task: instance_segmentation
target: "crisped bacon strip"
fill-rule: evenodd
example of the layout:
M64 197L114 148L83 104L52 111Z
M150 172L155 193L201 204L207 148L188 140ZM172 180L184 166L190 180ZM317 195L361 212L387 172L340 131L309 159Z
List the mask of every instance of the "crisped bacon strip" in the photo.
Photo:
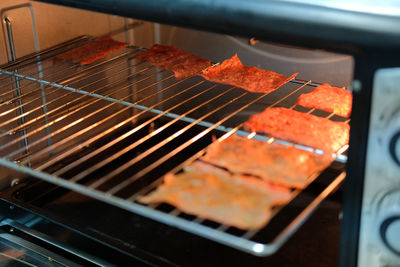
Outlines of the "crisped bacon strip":
M147 61L151 64L159 68L173 71L176 78L181 79L189 77L199 73L201 71L211 65L211 63L209 60L201 58L188 52L184 51L173 46L167 46L156 44L154 44L151 48L145 51L140 53L135 56L138 59L142 61Z
M243 65L236 53L232 58L226 60L219 65L210 67L202 71L202 75L205 79L219 83L228 84L239 87L251 92L262 93L269 93L277 89L288 81L296 77L298 73L293 74L290 78L268 70L260 69L256 67Z
M220 142L215 142L208 147L204 156L199 159L227 169L232 173L241 174L248 174L261 177L264 180L289 187L302 188L306 187L312 174L317 173L329 166L332 161L331 156L320 156L310 152L275 143L269 144L262 141L234 135Z
M167 174L164 178L164 183L148 195L138 198L138 201L145 204L165 202L175 206L181 211L203 217L224 224L236 227L242 229L258 229L264 227L271 217L271 207L275 205L279 205L287 203L290 198L290 191L286 188L272 185L258 179L236 175L231 175L223 170L201 162L194 162L191 166L187 167L184 172L177 175L171 174Z
M79 63L80 65L84 65L92 63L96 61L105 57L111 53L120 49L127 46L127 43L120 42L113 39L109 36L106 36L99 38L79 47L73 49L62 54L55 56L55 62L60 61L67 61L75 63Z
M348 143L349 137L349 126L347 123L339 122L335 122L327 119L285 108L266 108L263 112L251 116L245 124L245 128L252 131L267 133L274 137L285 140L291 141L329 152L336 152L341 148Z
M323 110L334 113L340 116L346 117L350 116L351 112L352 102L352 93L342 88L333 87L328 84L323 84L314 88L310 93L302 94L298 99L296 103L297 105L301 105L305 107L315 108Z

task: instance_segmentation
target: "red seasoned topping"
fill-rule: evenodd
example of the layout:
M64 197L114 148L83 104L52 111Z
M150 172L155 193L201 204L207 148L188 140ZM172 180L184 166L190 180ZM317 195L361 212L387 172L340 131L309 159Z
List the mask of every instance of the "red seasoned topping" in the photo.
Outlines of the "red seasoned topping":
M236 53L232 58L226 60L217 66L213 66L203 70L202 75L205 79L219 83L228 84L242 88L251 92L264 93L268 93L277 89L288 81L294 78L298 73L294 74L289 78L285 76L268 70L260 69L256 67L243 65Z
M342 122L335 122L327 119L285 108L266 108L263 112L251 116L245 124L245 128L253 131L266 133L277 138L290 141L326 151L329 152L336 152L341 148L348 143L349 137L349 124Z
M167 46L156 44L149 49L136 55L136 58L142 61L147 61L158 68L160 68L173 71L176 78L181 79L189 77L197 74L207 67L211 65L211 63L209 60L201 58L197 56L177 48L173 46Z
M106 36L99 38L79 47L73 49L62 54L56 56L54 60L58 61L62 60L81 64L79 65L84 65L92 63L96 61L105 57L111 53L120 49L127 46L127 43L120 42L113 39L109 36Z
M323 84L317 87L316 87L309 93L300 95L296 103L297 105L301 105L305 107L315 108L323 110L334 113L340 116L349 117L351 113L352 103L352 93L342 88L333 87L328 84Z

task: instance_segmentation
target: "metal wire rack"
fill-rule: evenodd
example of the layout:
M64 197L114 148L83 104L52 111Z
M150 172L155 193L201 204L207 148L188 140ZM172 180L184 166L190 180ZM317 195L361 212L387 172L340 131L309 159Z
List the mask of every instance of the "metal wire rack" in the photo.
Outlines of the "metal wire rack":
M307 109L292 105L299 95L312 89L316 84L295 79L268 95L248 92L242 89L210 82L196 76L178 81L170 72L157 69L144 62L137 61L134 57L142 48L130 46L88 66L79 66L67 63L53 63L53 56L86 42L87 38L82 37L0 67L0 164L17 171L72 190L138 214L256 255L268 255L274 253L300 226L318 205L324 199L340 185L345 176L343 166L347 159L344 153L346 147L333 156L340 167L333 170L328 185L318 192L306 207L300 209L282 226L276 227L280 214L285 212L286 207L275 209L271 223L262 231L243 231L183 213L167 205L144 206L135 202L137 197L148 192L160 184L165 173L178 171L204 153L204 148L212 142L212 136L216 136L219 141L234 133L251 138L291 145L317 153L324 152L304 146L244 131L240 128L248 116L264 109L268 106L284 106L326 117L333 120L344 121L349 119L313 109ZM307 189L303 191L294 190L292 203ZM309 178L310 187L321 174L316 174Z

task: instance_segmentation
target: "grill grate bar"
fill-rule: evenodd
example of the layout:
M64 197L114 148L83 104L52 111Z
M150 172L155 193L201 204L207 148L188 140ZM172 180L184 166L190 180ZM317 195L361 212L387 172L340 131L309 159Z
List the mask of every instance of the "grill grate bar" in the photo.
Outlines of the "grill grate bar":
M45 60L52 58L56 54L60 54L70 49L77 47L86 43L92 38L88 36L82 35L70 40L66 41L49 48L41 50L42 51L32 53L32 54L19 58L15 61L9 62L1 66L0 67L4 69L12 69L18 67L19 69L27 67L33 64L39 64Z
M138 47L130 52L126 52L115 57L98 63L96 63L90 66L74 72L77 68L76 65L72 65L67 63L58 64L49 66L44 68L41 68L32 72L24 73L25 76L32 77L36 77L43 78L42 75L48 71L52 71L45 77L48 81L53 76L60 74L64 75L64 77L60 79L54 81L54 83L59 83L64 82L64 83L68 81L68 78L72 78L76 79L81 77L84 73L96 68L100 67L114 61L119 58L122 58L126 56L130 56L132 52L136 52L140 50ZM70 77L65 78L65 73L68 73L69 71L73 71L73 73L68 76ZM3 86L9 86L16 81L12 81ZM10 93L15 90L19 90L18 89L13 89L3 94ZM43 64L46 62L42 61L37 64ZM10 70L16 73L19 72L16 70ZM7 74L6 78L11 76ZM6 73L0 73L0 75L3 74L3 75ZM58 71L53 71L56 70Z
M24 75L31 77L38 77L47 71L51 71L46 78L50 78L52 76L56 76L54 75L59 74L66 73L64 72L70 70L72 71L76 69L76 66L72 65L71 64L68 68L64 67L67 66L67 63L63 63L58 65L39 68L36 70L28 73L24 73ZM14 82L12 81L7 83L2 83L2 87L8 87ZM15 69L8 70L17 73L22 71L16 69ZM41 61L43 62L37 63L43 65L47 62L45 61ZM8 74L7 76L4 76L4 79L9 78ZM6 94L11 92L14 90L9 91L3 94Z
M249 230L251 231L246 231L246 233L241 236L241 238L249 240L250 239L258 233L260 231L254 230Z
M128 58L128 61L132 54L136 53L141 49L134 49L134 50L126 52L109 59L95 64L88 67L83 67L83 69L78 72L74 72L67 78L64 77L62 80L61 78L62 84L66 84L70 82L75 82L79 81L79 77L80 78L88 79L87 73L91 71L97 71L93 74L98 74L97 69L108 65L109 64L113 64L107 69L101 69L102 72L106 72L108 69L112 69L116 66L121 65L128 62L124 61L120 61Z
M40 109L66 97L73 94L75 92L71 91L67 93L50 101L48 101L44 104L36 106L36 107L28 112L25 112L18 116L4 122L0 124L0 128L1 127L14 121L22 117L24 117ZM43 117L53 113L62 108L80 100L86 96L84 95L77 98L56 109L47 112L41 116L35 118L35 120L41 119ZM55 89L53 92L46 94L47 98L50 94L58 92L64 88L62 87L56 87L50 86L46 89L51 88ZM40 100L42 96L36 98L21 105L23 107L35 102L35 101ZM0 116L6 115L15 110L21 106L18 106L0 114ZM84 88L92 85L98 82L103 80L107 80L107 77L106 77L86 85L85 84ZM8 134L11 132L15 132L19 128L14 128L8 132L3 134L4 135ZM91 92L101 91L100 90L105 88L106 86L101 87ZM127 77L138 75L141 71L140 71L132 75ZM43 90L43 87L38 87L37 91ZM27 126L26 122L25 124L18 126L23 127ZM133 66L131 67L137 67L140 63ZM131 68L127 68L126 71ZM91 77L90 75L85 77ZM149 78L152 76L150 74ZM144 69L144 71L148 69ZM24 88L20 88L20 90ZM62 85L62 83L59 84ZM107 85L108 86L111 84ZM28 92L31 93L33 92Z
M58 45L54 47L43 50L39 52L36 52L32 54L17 60L0 66L1 69L13 70L16 71L17 67L19 71L22 71L29 65L35 64L39 66L43 65L47 60L52 59L50 53L56 52L57 54L65 52L69 45L70 46L79 45L85 43L89 40L86 36L81 36L74 39ZM39 75L39 73L42 73L48 70L53 70L60 66L51 66L53 65L44 68L34 67L35 70L30 72L24 72L28 76ZM7 79L7 76L4 76L3 80ZM2 83L1 83L4 87L6 84ZM48 56L43 57L46 53Z
M34 155L30 155L29 159L23 161L22 164L35 157L43 154L54 148L71 140L87 132L97 126L103 123L103 122L111 119L117 115L128 109L131 106L129 106L124 109L119 111L100 121L72 135L66 139L64 139L55 144L54 144L39 152ZM108 108L123 101L123 100L119 100L113 99L114 101L87 115L86 115L80 119L75 121L60 129L43 138L36 141L30 144L31 147L43 141L49 137L55 136L57 134L61 133L66 130L91 117L94 115L98 114ZM102 96L89 103L90 104L96 103L100 101L110 97ZM59 119L54 121L55 122L59 121L67 116L73 112L71 112L63 116L59 117ZM74 113L83 109L83 107L79 107L79 108L73 111ZM132 95L125 96L123 99L130 97ZM152 86L158 83L159 82L155 82ZM170 76L165 79L172 78ZM146 86L143 90L148 88ZM124 88L131 86L129 85ZM16 154L14 152L12 155ZM10 157L10 155L7 156Z
M143 137L132 144L119 151L115 153L111 156L104 160L87 169L83 172L69 179L75 182L80 180L84 177L104 166L110 162L131 150L135 147L161 132L167 127L177 121L182 117L196 109L207 104L209 101L200 105L194 108L177 118L169 122L162 127L144 137ZM89 154L84 159L88 159L94 156L115 144L120 141L128 137L132 134L136 132L140 129L156 120L164 115L170 111L184 104L198 96L207 92L218 85L215 85L210 87L202 92L193 96L178 104L166 110L162 113L156 116L137 126L119 138L117 138L112 141ZM97 181L89 187L96 187L95 183L96 184L100 182L103 178ZM184 91L179 92L182 93L194 87L194 86L188 88ZM174 95L164 101L171 99L177 95ZM81 161L77 161L74 165L81 163ZM108 178L104 177L105 181ZM199 84L203 82L196 84L195 86ZM161 102L155 105L159 105ZM60 173L60 169L57 173ZM113 171L117 171L117 169ZM62 172L66 171L62 170Z
M137 180L138 178L147 174L152 170L172 157L210 132L229 119L241 111L260 100L269 94L262 94L262 95L249 102L233 112L214 124L195 136L188 141L176 148L175 149L159 159L155 162L149 165L131 177L115 187L111 189L106 192L107 193L113 194L119 191L123 188L128 185L133 181ZM236 100L248 93L245 93L233 100ZM208 116L202 116L201 120L205 119Z
M241 237L249 240L250 239L256 235L259 231L260 230L252 230L244 233ZM277 206L275 207L274 207L271 213L271 219L281 211L284 207L285 206ZM312 183L315 179L317 179L320 174L321 173L313 173L307 178L307 182L308 184ZM291 196L289 202L296 198L301 192L303 190L298 189L294 189L291 193Z
M183 81L179 81L169 86L164 88L160 91L152 94L135 102L136 103L130 103L124 108L110 116L97 123L98 125L106 121L111 119L117 115L133 107L143 107L142 114L147 111L151 111L153 108L148 108L137 104L149 98L167 90ZM37 168L38 170L42 170L59 160L69 155L75 151L70 150L70 151L60 155L56 157ZM133 117L131 117L120 123L114 126L111 130L115 130L123 125L132 121L132 119L137 117L136 115ZM103 137L104 135L109 133L109 131L106 131L101 134L89 140L93 142ZM138 91L139 92L143 91L158 84L161 81L158 81ZM87 131L87 128L77 133L73 136L76 137L83 133ZM162 80L167 80L173 77L169 76ZM86 142L84 144L88 146L89 142ZM78 149L83 145L75 147ZM69 138L72 139L72 137Z
M234 128L223 128L222 131L226 131L226 133L215 141L220 142L225 139L234 134L263 141L270 143L274 142L279 143L285 145L292 145L300 149L307 150L307 151L320 153L320 150L309 147L303 145L295 144L287 141L261 135L256 134L255 132L251 133L242 130L238 130L243 126L243 122ZM162 183L162 179L161 178L143 188L139 191L127 199L134 201L138 197L147 193ZM204 148L189 158L184 162L180 164L170 171L171 173L175 173L182 169L186 165L190 165L194 160L199 158L205 152L206 148ZM332 157L338 162L343 163L347 163L347 156L342 154L343 152L347 150L348 146L347 144L335 154L332 154ZM272 107L283 101L285 99L281 99L276 102L268 106ZM307 85L309 82L304 83L296 82L302 84ZM294 90L297 91L303 87L300 87ZM316 109L312 109L308 112L312 112ZM297 105L294 105L289 108L293 108ZM311 181L317 177L309 179Z
M187 102L198 95L190 98L168 109L162 113L156 116L137 126L128 132L117 138L80 159L66 166L54 173L55 175L59 175L66 172L82 163L82 162L91 158L97 155L105 150L109 148L113 145L123 140L139 130L145 126L151 123L171 110ZM202 83L203 81L183 90L176 94L163 100L163 101L159 102L148 108L148 110L144 110L136 114L132 117L127 120L122 122L123 123L127 122L143 114L152 108L156 106L164 103L180 94L185 92ZM87 175L93 170L98 169L93 167L86 169L85 174L81 177L78 175L69 179L72 181L76 181L80 180L83 176ZM87 145L98 139L98 137L95 137L87 141L83 144ZM212 89L214 87L210 87L204 91L204 93ZM102 165L102 162L97 163ZM117 154L115 154L111 157L113 157ZM117 152L118 155L120 152Z
M343 182L346 176L346 172L343 172L338 175L336 179L323 190L301 213L285 228L285 230L280 233L272 242L276 244L280 247L287 241L290 236L286 235L285 236L285 232L294 232L301 227L306 220L311 216L313 210L318 207L318 205L340 186Z
M85 104L85 102L77 102L87 97L87 95L81 95L73 100L62 105L56 108L51 110L40 116L35 117L35 119L31 121L19 126L20 127L24 127L29 125L35 122L44 117L52 114L57 115L56 112L57 111L70 106L73 107L72 104L76 102L79 103L75 106L79 106ZM70 91L65 94L50 101L43 105L41 105L33 109L28 112L23 113L21 116L25 116L37 110L40 110L42 107L47 106L53 103L56 103L56 101L61 100L66 96L72 95L76 92ZM0 136L1 137L16 131L20 128L16 127L1 135ZM94 93L100 91L105 88L112 84L108 84L107 86L103 86L92 91L89 93ZM14 121L16 119L12 119L5 122L0 125L0 127L5 125ZM134 76L139 74L143 71L139 71L127 77L129 77ZM60 87L56 87L56 90L61 90L64 88ZM107 78L103 78L105 79L96 80L98 81L107 80ZM82 87L84 88L93 84L93 83ZM7 113L1 113L4 115L9 114L8 110ZM148 78L152 78L152 75L149 75ZM25 104L29 104L27 101ZM118 91L114 91L113 93L117 92ZM37 98L40 99L41 97ZM49 96L49 94L46 95ZM107 94L110 95L112 94Z
M158 179L153 182L147 186L142 188L142 189L128 198L128 200L130 200L135 201L137 197L138 197L145 194L162 183L162 179ZM174 174L181 170L185 165L190 165L193 161L197 159L202 155L203 155L206 149L207 148L205 148L194 154L194 155L190 157L184 162L180 164L170 171L170 173L174 173ZM222 136L216 139L218 140L215 141L219 142L225 139L233 134L238 131L242 124L241 124L227 132Z
M216 112L224 107L230 103L228 102L203 116L191 123L169 137L160 142L138 156L119 167L107 175L96 181L96 182L89 186L89 188L95 188L106 182L111 179L116 175L122 172L128 168L132 165L143 159L148 155L155 151L185 132L192 127L196 125L200 121L212 114ZM198 106L193 108L166 124L161 127L154 132L140 139L131 145L126 148L128 149L132 149L141 143L147 140L162 131L169 126L178 121L186 115L218 98L231 91L236 87L231 87L231 88L217 95L205 102ZM106 192L113 195L114 193L113 188ZM120 155L120 153L116 153L112 158ZM247 94L248 93L243 93L240 97Z
M58 90L64 89L63 87L67 86L66 85L62 85L65 83L71 80L71 79L66 80L65 78L61 79L60 79L52 83L59 85L55 87ZM82 77L87 77L89 76L85 75L85 69L84 71L80 71L76 73L78 75L74 76L74 80L77 80L77 78ZM7 103L11 101L16 101L12 99L10 100L9 100L4 103L0 104L0 107L5 104L9 104ZM37 90L38 91L43 90L43 89L40 85ZM5 74L5 73L9 75L11 75L1 70L0 69L0 73ZM40 96L33 100L41 99L42 96ZM20 90L24 88L18 88L15 90ZM33 80L34 83L37 82L41 83L38 81ZM24 105L26 105L30 103L31 102L23 104ZM65 94L67 95L61 96L64 97L70 94ZM22 95L18 97L21 97L22 99L23 95ZM95 66L100 66L100 64L99 64ZM14 76L17 78L20 76ZM52 85L53 84L50 84L50 88ZM5 125L3 124L3 122L1 126ZM49 104L50 104L50 102L46 103ZM125 55L129 55L128 53ZM117 57L113 59L115 60ZM90 70L92 68L91 66ZM33 92L28 92L31 93Z
M128 200L135 201L139 196L144 195L161 184L162 182L162 177L161 177L138 192L129 197ZM170 172L175 173L180 170L186 165L190 165L195 159L197 159L205 152L206 148L204 148L186 161L178 166ZM215 142L220 142L230 136L236 132L237 133L238 129L242 127L244 123L242 123L216 140ZM256 230L252 230L250 231L246 231L241 237L245 239L250 239L259 232ZM289 202L299 195L301 192L301 190L296 189L291 192L291 197ZM315 180L319 175L319 173L313 173L308 179L308 184ZM275 207L272 212L271 217L272 218L284 207L282 206L278 207ZM230 227L225 225L220 225L217 230L221 231L225 231ZM241 135L249 138L253 138L257 135L254 133L247 133L247 135ZM113 189L106 192L108 194L114 194L119 190ZM181 213L178 209L174 209L172 213L177 216ZM195 222L201 223L204 219L200 217L196 217ZM279 140L273 138L269 138L268 142L270 143L275 142ZM94 188L98 186L98 184L94 185L93 184L88 188ZM312 109L307 112L312 113L316 109ZM344 146L341 150L346 150L348 146ZM270 107L275 106L276 102L268 106ZM310 148L306 147L301 149L309 150ZM106 182L103 181L98 183L100 184ZM293 105L291 108L295 107L297 105ZM338 154L342 152L339 151ZM122 190L122 188L119 189Z
M113 94L126 88L133 84L120 88L117 89L110 92L101 98L93 99L89 99L89 102L85 103L81 103L76 106L74 110L70 112L71 108L67 110L68 113L62 116L58 117L55 120L48 122L44 125L29 133L30 136L41 130L70 116L90 105L92 105L102 100L108 96ZM70 102L56 108L52 110L52 112L45 113L24 124L23 127L31 124L46 116L46 115L54 113L56 111L69 107L71 103L76 102L77 99L81 99L88 95L84 95L80 97L82 98L77 98ZM51 134L53 136L64 131L78 123L84 120L82 119L72 123L66 127L58 131ZM14 128L3 134L4 135L12 133L21 128L21 125ZM29 145L30 147L43 141L48 138L46 137L41 139L34 142ZM11 142L0 147L0 150L18 141L18 139ZM109 107L119 102L111 102L110 104L101 108L104 109ZM12 158L12 156L21 152L22 151L18 150L7 156ZM150 75L141 80L137 81L137 83L145 79L153 77ZM84 117L89 118L96 112L94 112ZM97 89L96 91L100 90L104 87ZM101 111L97 110L96 113ZM60 115L59 113L55 115Z

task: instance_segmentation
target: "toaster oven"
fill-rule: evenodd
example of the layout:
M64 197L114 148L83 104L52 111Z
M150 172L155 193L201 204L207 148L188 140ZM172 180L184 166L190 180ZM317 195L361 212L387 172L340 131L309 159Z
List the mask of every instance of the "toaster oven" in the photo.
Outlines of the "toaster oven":
M2 262L10 259L35 265L125 265L129 264L160 265L212 265L333 266L400 266L400 202L399 93L397 89L400 34L398 24L400 13L396 6L371 3L284 1L154 1L118 0L112 1L44 0L57 5L26 1L6 1L0 5L3 30L0 105L1 223ZM324 151L246 131L242 124L252 115L267 107L285 107L350 124L350 143L334 154L334 163L323 172L310 178L310 184L303 190L294 190L289 204L273 210L273 217L264 229L245 231L183 212L169 205L142 205L135 200L160 185L166 172L177 172L201 156L214 139L221 140L233 134L268 142L275 142L320 154ZM269 94L250 93L235 87L209 82L198 76L179 80L170 73L135 59L135 55L156 43L174 45L218 63L237 52L245 63L273 70L286 75L299 71L299 76ZM349 119L331 113L294 105L298 97L325 81L353 92L353 111ZM85 66L53 61L56 56L87 43L102 34L130 44L105 58Z

